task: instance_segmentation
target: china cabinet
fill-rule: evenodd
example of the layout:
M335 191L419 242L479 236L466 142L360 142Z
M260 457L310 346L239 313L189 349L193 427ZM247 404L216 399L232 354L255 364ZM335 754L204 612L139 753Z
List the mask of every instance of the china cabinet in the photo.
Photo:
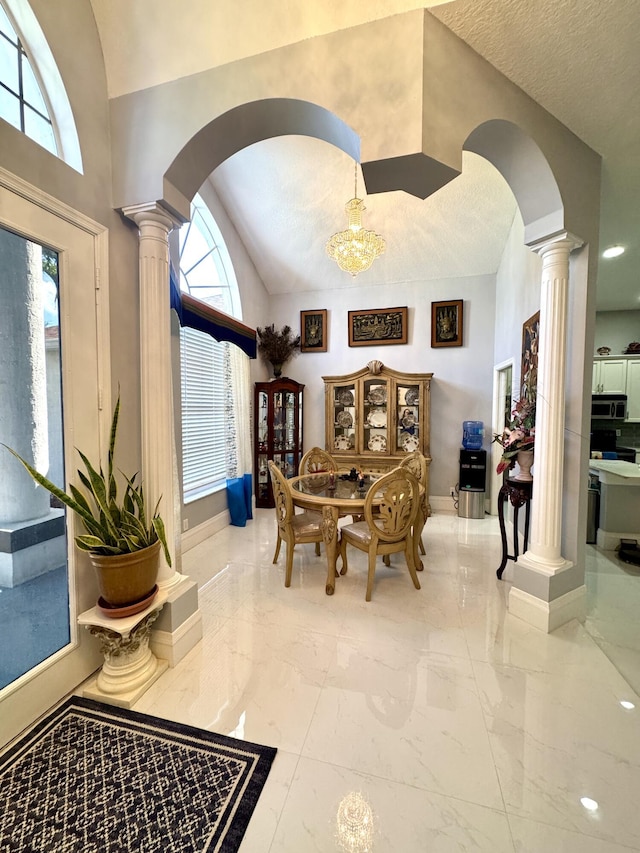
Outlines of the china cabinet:
M364 368L348 375L323 377L325 388L325 434L326 448L337 460L341 468L355 467L374 472L383 472L396 467L407 453L419 450L427 459L427 485L430 461L430 384L433 373L402 373L387 367L378 361L372 361Z
M273 460L287 478L297 475L302 452L302 413L304 385L288 378L283 378L255 384L254 407L255 428L254 433L254 472L256 507L271 507L275 506L269 476L268 461Z

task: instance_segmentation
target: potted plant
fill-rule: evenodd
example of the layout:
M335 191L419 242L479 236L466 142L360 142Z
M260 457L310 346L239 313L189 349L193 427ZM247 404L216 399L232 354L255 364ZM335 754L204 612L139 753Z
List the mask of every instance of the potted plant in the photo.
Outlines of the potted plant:
M264 359L272 364L275 378L280 377L283 365L300 350L300 335L294 335L290 326L284 325L280 331L276 330L274 324L261 328L257 326L256 331L258 338L258 350Z
M119 608L140 602L147 606L155 593L161 546L168 564L172 562L167 546L164 524L158 512L159 502L150 514L142 484L136 484L137 474L130 478L121 472L125 482L124 492L119 493L114 468L114 454L120 407L119 395L112 417L106 474L101 463L98 472L82 452L78 450L86 471L78 470L78 477L84 487L86 495L71 483L69 495L40 473L15 451L4 445L23 465L34 480L78 515L85 529L85 533L75 536L75 544L79 549L88 552L98 578L102 602L109 608Z
M521 470L518 479L531 480L530 468L533 463L533 456L535 441L535 430L536 408L535 400L520 399L515 405L511 414L511 419L501 435L494 434L493 442L500 444L503 449L502 456L495 471L499 474L512 467L517 460Z

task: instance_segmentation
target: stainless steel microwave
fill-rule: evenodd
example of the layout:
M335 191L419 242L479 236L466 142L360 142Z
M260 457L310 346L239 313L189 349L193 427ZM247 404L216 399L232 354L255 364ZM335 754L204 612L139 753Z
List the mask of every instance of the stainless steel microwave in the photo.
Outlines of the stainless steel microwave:
M591 419L612 420L625 420L627 415L627 396L620 394L599 394L592 396Z

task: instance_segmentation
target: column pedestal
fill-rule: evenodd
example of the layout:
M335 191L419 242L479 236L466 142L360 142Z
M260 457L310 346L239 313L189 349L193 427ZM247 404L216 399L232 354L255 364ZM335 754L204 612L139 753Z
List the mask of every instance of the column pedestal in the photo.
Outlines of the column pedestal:
M167 592L160 590L150 607L140 613L120 619L105 616L96 606L78 616L78 623L99 639L104 660L102 668L97 677L85 686L82 694L87 698L130 709L168 667L168 662L157 658L152 652L149 645L151 628L168 597Z

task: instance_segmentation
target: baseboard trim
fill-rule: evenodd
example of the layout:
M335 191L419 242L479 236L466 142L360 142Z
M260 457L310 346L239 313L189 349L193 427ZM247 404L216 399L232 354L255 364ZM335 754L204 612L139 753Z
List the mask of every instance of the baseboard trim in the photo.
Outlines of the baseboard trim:
M226 527L230 525L231 519L228 509L224 511L211 518L190 530L184 532L181 536L181 545L183 553L189 550Z
M452 496L429 496L429 502L432 510L450 512L454 513L457 512Z
M640 540L640 534L638 531L632 532L623 532L607 531L601 528L598 528L596 538L596 543L598 547L604 550L615 550L620 544L620 539L633 539Z
M150 648L157 658L168 661L170 667L173 667L183 659L190 650L196 646L203 636L202 615L198 609L173 632L162 631L151 629Z
M584 621L586 613L586 587L583 585L550 602L540 599L515 587L510 589L508 605L509 613L545 633L550 633L573 619Z

